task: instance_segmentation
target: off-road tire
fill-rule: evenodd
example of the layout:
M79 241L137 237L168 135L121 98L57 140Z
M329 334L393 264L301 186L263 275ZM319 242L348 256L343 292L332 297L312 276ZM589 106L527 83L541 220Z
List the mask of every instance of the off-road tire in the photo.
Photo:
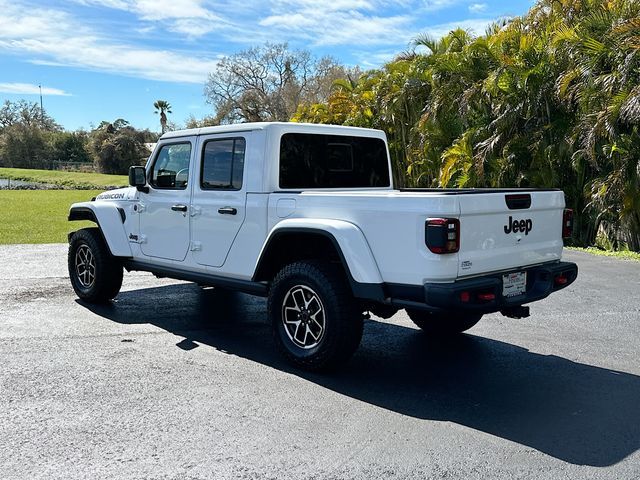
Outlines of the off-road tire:
M347 361L357 349L361 341L363 329L363 316L354 298L344 273L340 266L317 261L302 261L287 265L281 269L272 282L268 299L268 313L276 346L285 358L296 366L311 371L324 371L332 369ZM322 315L316 314L315 320L324 319L322 334L315 331L319 338L316 345L312 336L309 347L303 347L296 343L303 335L294 340L291 333L296 328L282 319L289 315L297 316L295 295L303 295L303 301L310 301L308 313L313 313L319 304L323 310ZM320 302L309 300L314 294ZM307 319L309 326L319 325ZM308 339L305 333L304 340Z
M68 269L71 283L75 292L79 298L91 303L104 303L116 297L122 285L123 275L122 263L116 258L112 256L98 228L85 228L74 233L70 240L68 256Z
M452 312L435 313L421 310L406 309L407 313L411 320L420 328L429 334L436 335L452 335L461 333L471 328L479 322L483 314L450 311Z

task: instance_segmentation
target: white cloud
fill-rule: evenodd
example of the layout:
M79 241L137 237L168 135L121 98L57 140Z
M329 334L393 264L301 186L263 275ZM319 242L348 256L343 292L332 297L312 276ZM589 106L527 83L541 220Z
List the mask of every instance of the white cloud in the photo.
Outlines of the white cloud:
M136 14L145 20L158 20L178 18L188 18L207 17L213 14L203 7L201 0L134 0L130 1L118 0L75 0L75 2L86 6L96 6L132 12Z
M300 9L301 10L317 10L322 9L328 12L358 10L374 10L375 6L374 2L366 0L335 0L331 1L323 0L276 0L272 2L273 9L278 10ZM384 2L387 3L395 3L393 2Z
M460 3L461 0L423 0L421 5L418 9L427 12L432 12L445 9Z
M437 39L446 35L451 31L460 28L467 30L476 35L484 34L487 27L495 20L489 19L468 19L466 20L451 22L425 27L422 31ZM373 53L369 51L358 51L353 53L358 62L358 65L365 68L378 68L396 58L403 51L396 49L385 49Z
M126 10L128 9L128 2L124 0L74 0L76 3L87 6L92 5L102 6L102 7Z
M420 33L426 31L438 36L446 35L453 24L476 30L478 26L484 27L488 22L477 20L466 20L427 27L417 25L420 19L428 18L430 13L452 7L462 2L461 0L273 0L268 15L259 21L259 25L266 28L269 34L302 41L313 46L330 46L347 45L352 47L381 46L394 46L398 55L398 45L406 45ZM375 64L379 58L372 62L364 60L364 66ZM386 52L379 57L394 58ZM358 51L355 56L363 58Z
M354 55L357 60L357 65L365 69L372 69L379 68L386 63L390 62L397 56L399 52L395 50L388 50L378 51L374 53L365 51L354 52Z
M180 18L190 18L194 19L199 18L210 20L219 18L203 6L201 0L134 0L131 4L132 10L140 15L144 20L158 20Z
M446 35L451 31L460 28L467 30L474 34L479 35L484 34L488 26L494 22L494 19L467 19L465 20L457 21L445 23L427 27L422 31L436 38L440 38Z
M376 11L375 4L365 0L337 0L333 1L305 0L279 0L274 3L269 15L259 21L260 26L268 28L271 34L290 39L302 40L315 46L348 45L388 45L408 42L411 38L410 26L413 19L408 15L377 16L371 15L371 11Z
M36 95L40 94L40 87L34 84L20 83L0 83L0 92L5 93L27 95ZM42 95L51 96L71 96L71 94L60 89L48 87L42 87L41 91Z
M161 22L167 25L170 31L183 34L188 37L200 37L228 24L224 19L205 7L202 0L135 0L127 2L122 0L74 0L78 3L88 6L96 6L126 11L130 12L137 16L140 20L150 22Z
M21 55L28 61L39 64L70 66L163 81L202 84L206 79L208 73L213 70L218 59L204 56L185 55L178 52L140 47L124 43L119 43L104 37L79 24L70 16L64 12L48 9L28 9L5 0L0 0L0 9L3 13L0 17L0 51Z
M273 0L259 23L272 37L303 42L312 46L349 46L353 47L380 46L393 46L397 49L409 43L419 33L426 29L418 23L428 18L430 13L449 8L461 3L464 0Z
M217 28L213 22L199 18L200 19L188 18L179 18L181 19L176 19L174 23L168 27L169 30L176 33L180 33L190 38L194 38L201 37L213 31Z
M0 38L17 38L38 35L44 38L46 37L55 36L59 28L64 28L68 21L68 15L60 11L49 9L29 9L24 6L11 3L7 1L0 0Z
M472 13L481 13L486 11L488 6L486 3L476 3L469 5L468 10Z
M0 48L20 52L46 56L54 58L57 65L71 66L127 75L161 81L189 83L203 83L208 73L213 70L217 61L212 59L183 56L170 51L141 49L126 45L106 44L98 42L96 38L86 37L67 37L62 41L55 43L33 39L27 39L9 42L0 41Z

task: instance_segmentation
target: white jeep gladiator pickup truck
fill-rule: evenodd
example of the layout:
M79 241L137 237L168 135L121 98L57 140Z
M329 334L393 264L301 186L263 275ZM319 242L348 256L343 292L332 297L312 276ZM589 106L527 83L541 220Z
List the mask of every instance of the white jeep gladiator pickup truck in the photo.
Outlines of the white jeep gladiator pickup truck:
M115 298L121 286L124 268L268 297L268 314L277 347L292 363L308 369L325 369L343 362L358 348L367 312L386 318L403 308L419 327L432 334L454 334L473 327L485 313L498 312L517 319L529 315L527 305L571 284L577 277L577 265L561 261L563 238L572 235L572 214L565 207L563 191L531 189L394 189L385 134L381 131L351 127L286 123L261 123L222 126L171 132L162 136L145 167L132 167L129 176L130 187L104 192L91 201L71 205L69 220L92 220L98 226L70 233L68 265L72 285L78 297L89 302L103 302Z

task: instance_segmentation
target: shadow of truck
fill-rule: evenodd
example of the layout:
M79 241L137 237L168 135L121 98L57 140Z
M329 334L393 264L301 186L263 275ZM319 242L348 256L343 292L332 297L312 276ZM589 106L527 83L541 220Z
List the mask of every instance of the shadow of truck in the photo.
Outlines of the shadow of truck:
M203 290L192 284L180 284L119 293L116 303L99 306L82 304L101 317L123 324L150 323L182 338L176 345L188 351L201 344L297 375L343 395L405 415L426 420L453 422L533 448L569 463L602 467L617 463L636 451L640 444L640 376L575 362L558 356L536 354L516 345L467 334L448 341L431 341L421 331L389 323L367 321L361 347L349 364L340 371L322 375L295 370L282 360L275 351L266 317L265 300L222 290Z

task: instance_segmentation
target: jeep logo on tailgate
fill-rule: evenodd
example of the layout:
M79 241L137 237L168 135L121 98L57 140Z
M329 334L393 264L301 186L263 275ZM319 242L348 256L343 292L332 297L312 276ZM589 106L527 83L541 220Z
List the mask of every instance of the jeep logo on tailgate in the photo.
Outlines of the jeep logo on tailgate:
M509 216L509 221L508 219L507 225L504 226L504 230L505 234L523 232L527 235L532 229L532 220L530 219L513 220L512 216Z

